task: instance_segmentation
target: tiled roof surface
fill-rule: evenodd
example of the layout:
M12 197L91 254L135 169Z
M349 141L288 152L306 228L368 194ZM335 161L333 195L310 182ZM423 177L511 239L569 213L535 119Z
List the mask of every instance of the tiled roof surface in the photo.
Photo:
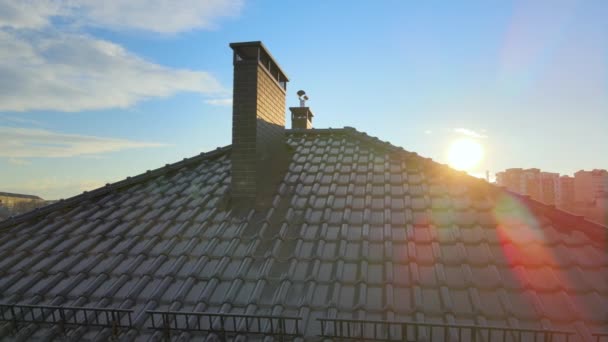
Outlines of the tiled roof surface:
M230 181L230 148L225 148L70 199L0 225L0 303L40 304L134 309L134 325L138 326L122 336L145 340L162 334L147 330L145 310L196 311L301 316L307 337L319 335L317 318L326 317L397 320L573 330L589 339L589 332L608 332L608 253L606 245L606 228L506 191L350 129L291 131L287 139L295 154L270 208L236 212L231 210L228 193ZM59 334L57 327L28 326L19 330L17 338L46 338ZM76 339L106 339L111 330L81 328L69 330L67 335ZM0 336L10 334L6 325L0 327Z

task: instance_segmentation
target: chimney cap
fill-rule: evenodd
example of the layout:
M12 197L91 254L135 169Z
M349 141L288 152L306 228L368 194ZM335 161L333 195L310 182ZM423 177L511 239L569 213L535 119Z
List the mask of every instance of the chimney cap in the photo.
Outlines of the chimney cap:
M310 99L309 98L304 90L299 90L297 93L300 103L300 107L306 107L306 101Z
M250 41L248 42L238 42L230 43L229 46L233 49L234 53L239 55L241 58L252 59L256 59L259 61L265 57L271 62L273 66L277 68L281 75L281 79L287 82L290 80L287 75L276 61L272 55L266 47L261 41Z

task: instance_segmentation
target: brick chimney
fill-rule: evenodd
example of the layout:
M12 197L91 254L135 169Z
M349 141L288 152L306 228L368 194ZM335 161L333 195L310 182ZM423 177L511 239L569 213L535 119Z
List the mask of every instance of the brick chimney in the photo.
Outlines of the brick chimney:
M300 107L290 107L292 124L292 129L312 129L312 122L313 114L309 107L306 106L306 102L309 98L304 90L299 90L297 93L300 103Z
M289 110L291 111L292 129L312 129L312 122L313 114L309 107L290 107Z
M232 198L236 200L256 200L261 193L273 191L272 183L273 175L277 173L280 168L277 164L284 158L286 146L284 133L285 129L285 95L288 78L262 43L257 41L253 42L230 43L233 50L234 79L233 92L232 166Z

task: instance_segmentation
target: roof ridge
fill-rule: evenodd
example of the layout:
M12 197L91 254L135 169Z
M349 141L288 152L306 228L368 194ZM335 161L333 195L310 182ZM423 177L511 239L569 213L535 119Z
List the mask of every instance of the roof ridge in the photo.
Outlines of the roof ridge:
M550 211L561 216L570 221L582 222L586 227L576 226L584 233L590 233L592 239L597 238L596 234L600 236L603 240L605 237L601 233L608 234L608 226L602 224L597 222L586 219L584 216L575 214L559 208L554 205L547 204L534 199L527 195L520 194L510 191L503 187L488 182L470 175L465 172L461 172L461 174L467 177L470 181L474 181L488 186L495 189L499 189L517 197L527 202L535 208L545 212ZM416 156L423 159L428 163L432 163L439 167L446 168L453 172L459 172L456 170L451 168L447 165L439 163L430 158L423 157L414 152L409 152L397 146L393 145L387 141L383 141L375 137L367 135L366 133L357 131L355 128L349 127L344 127L351 135L360 137L362 136L374 142L388 145L394 149L408 153L412 156ZM588 227L598 232L592 232L586 231Z
M301 129L292 130L288 130L289 133L296 134L300 134L315 133L319 134L338 133L346 134L354 138L368 142L380 147L389 148L392 152L404 153L409 157L417 158L433 167L438 167L444 170L466 177L468 181L485 186L494 191L503 191L515 196L531 205L532 207L549 214L554 213L553 217L559 216L560 219L579 223L579 230L588 235L593 239L599 236L603 239L606 237L601 234L608 234L608 226L587 219L583 216L572 213L552 205L544 203L534 199L529 196L515 193L510 191L503 187L493 184L460 171L453 169L447 165L435 161L431 158L421 156L414 152L408 151L387 141L383 141L377 137L371 136L364 132L358 130L353 127L346 126L342 128L330 129L309 129L305 130Z
M223 147L219 147L215 150L201 153L192 157L186 158L174 163L171 163L153 170L149 170L133 177L129 176L122 180L113 183L109 183L102 187L76 195L67 199L61 199L52 204L15 216L12 216L5 220L0 222L0 229L7 228L31 219L46 215L56 210L65 208L84 199L89 199L104 195L118 189L134 185L165 174L179 168L193 164L201 161L218 157L231 149L231 144Z
M387 141L383 141L376 137L369 135L365 132L359 131L353 127L347 126L342 127L344 128L330 128L314 129L316 128L308 129L290 129L286 130L288 134L336 134L336 133L349 135L349 136L375 144L381 147L388 148L392 150L406 153L412 156L416 156L425 159L430 159L421 156L414 152L408 151L399 146L394 145Z

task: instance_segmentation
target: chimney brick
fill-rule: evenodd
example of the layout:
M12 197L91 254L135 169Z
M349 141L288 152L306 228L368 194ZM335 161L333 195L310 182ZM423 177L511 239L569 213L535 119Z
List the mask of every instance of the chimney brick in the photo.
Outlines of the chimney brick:
M277 158L284 154L285 144L285 95L288 79L261 42L248 42L244 43L233 43L229 45L234 51L233 117L232 144L232 198L237 199L245 199L254 200L268 185L268 175L273 172L272 168Z

